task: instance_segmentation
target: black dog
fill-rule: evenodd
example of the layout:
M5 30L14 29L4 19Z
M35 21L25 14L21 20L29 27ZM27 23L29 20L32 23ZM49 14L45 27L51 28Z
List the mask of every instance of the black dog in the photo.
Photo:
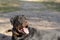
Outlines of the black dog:
M20 15L18 15L12 18L11 19L10 21L13 26L12 31L12 40L40 40L40 32L37 33L37 30L28 26L28 22L26 17L23 15L18 16ZM10 31L10 30L9 29L9 31Z
M24 15L19 16L18 14L17 16L16 16L12 18L11 19L10 21L13 26L12 30L8 30L7 32L12 31L12 40L56 40L54 39L59 40L60 40L60 37L57 36L56 33L49 31L51 32L40 30L40 31L34 28L27 26L29 25L27 19Z

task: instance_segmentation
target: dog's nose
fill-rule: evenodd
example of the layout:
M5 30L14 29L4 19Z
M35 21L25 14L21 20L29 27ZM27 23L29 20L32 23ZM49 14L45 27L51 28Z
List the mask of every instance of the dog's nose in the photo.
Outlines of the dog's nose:
M23 28L23 31L27 34L29 34L29 32L28 28Z

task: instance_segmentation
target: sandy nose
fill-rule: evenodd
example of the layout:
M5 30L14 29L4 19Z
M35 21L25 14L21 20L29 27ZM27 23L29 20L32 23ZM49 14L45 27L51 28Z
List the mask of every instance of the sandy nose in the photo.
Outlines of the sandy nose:
M29 32L28 28L23 28L23 31L27 34L29 34Z

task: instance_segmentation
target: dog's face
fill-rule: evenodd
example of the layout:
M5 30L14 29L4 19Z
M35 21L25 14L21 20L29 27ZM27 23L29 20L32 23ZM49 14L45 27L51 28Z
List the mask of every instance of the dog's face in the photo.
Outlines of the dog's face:
M17 26L16 28L17 28L19 32L27 34L29 34L28 26L28 22L25 20L22 24Z
M28 26L28 22L25 16L17 16L19 15L16 16L12 18L11 17L11 21L10 19L12 26L13 24L13 28L17 28L15 29L18 30L20 33L25 34L29 34Z

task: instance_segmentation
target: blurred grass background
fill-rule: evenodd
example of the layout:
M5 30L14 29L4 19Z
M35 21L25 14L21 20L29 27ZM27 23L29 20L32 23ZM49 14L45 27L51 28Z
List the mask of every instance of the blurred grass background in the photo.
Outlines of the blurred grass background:
M20 10L20 2L23 2L20 0L0 0L0 12L9 12L16 11ZM44 4L48 10L49 9L59 11L60 11L60 0L37 0L37 2ZM36 2L36 1L35 0L35 2Z
M0 12L10 12L19 10L20 6L20 2L17 0L0 0Z
M60 3L56 2L42 2L47 8L48 9L55 10L56 11L60 11Z

